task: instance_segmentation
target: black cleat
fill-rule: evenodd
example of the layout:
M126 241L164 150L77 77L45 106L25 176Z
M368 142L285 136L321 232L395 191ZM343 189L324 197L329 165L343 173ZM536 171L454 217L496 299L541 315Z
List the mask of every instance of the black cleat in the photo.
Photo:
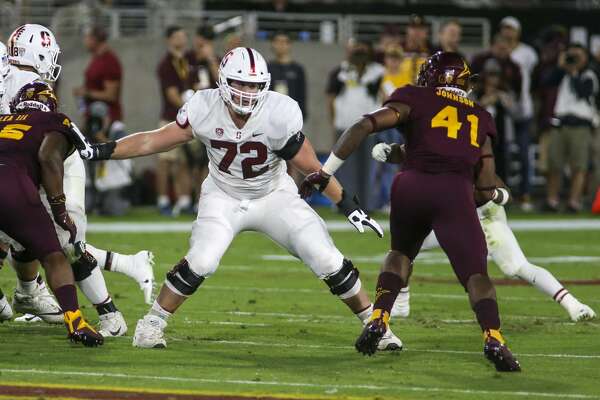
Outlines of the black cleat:
M521 370L520 363L513 355L506 345L497 340L496 338L489 336L486 339L483 352L486 358L493 363L497 371L504 372L520 372Z
M371 356L377 351L378 345L387 330L387 325L382 318L377 318L368 322L365 326L361 334L354 345L357 351L365 355Z

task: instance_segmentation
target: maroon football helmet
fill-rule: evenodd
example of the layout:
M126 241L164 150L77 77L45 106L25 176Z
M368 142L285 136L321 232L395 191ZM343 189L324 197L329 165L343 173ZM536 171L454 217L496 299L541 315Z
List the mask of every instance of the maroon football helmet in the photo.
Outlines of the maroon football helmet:
M48 112L56 112L58 107L57 99L52 88L44 82L40 81L34 81L23 86L13 99L10 105L11 113L15 113L34 110Z
M457 53L451 52L446 52L438 51L427 59L427 60L421 67L417 80L417 86L434 87L442 86L453 87L467 91L469 88L469 82L472 75L468 65L464 58Z

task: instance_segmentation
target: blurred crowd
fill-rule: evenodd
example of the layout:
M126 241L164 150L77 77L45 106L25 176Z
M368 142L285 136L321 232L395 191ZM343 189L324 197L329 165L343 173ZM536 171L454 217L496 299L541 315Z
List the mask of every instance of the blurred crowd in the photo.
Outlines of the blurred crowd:
M377 108L396 88L415 83L421 64L436 51L460 52L467 60L475 77L470 95L495 117L498 134L494 146L498 176L511 188L517 205L524 211L539 209L549 212L566 211L576 213L594 202L600 175L600 142L594 133L599 125L596 103L599 93L600 53L592 56L584 45L568 42L568 32L560 27L548 27L529 44L522 42L520 21L513 17L503 18L495 30L490 48L469 56L462 53L461 41L462 26L458 20L448 19L441 24L438 36L432 39L428 22L421 15L411 15L405 30L395 25L385 26L376 44L356 37L346 44L345 59L331 69L324 89L333 141L360 116ZM185 29L171 25L165 32L166 51L155 69L162 98L161 125L174 121L178 110L196 90L216 87L220 55L215 50L215 32L204 23L195 32L191 41ZM85 111L87 132L98 141L119 137L124 134L120 101L122 72L118 57L110 48L104 30L95 27L86 34L85 43L92 56L86 72L84 86L75 90ZM208 164L205 150L200 143L177 148L157 158L154 181L157 208L165 215L192 213ZM374 135L343 165L338 177L348 190L358 195L367 210L388 208L390 184L398 167L376 163L371 157L371 147L378 142L402 142L401 127ZM302 63L293 58L293 38L287 32L277 32L270 36L271 54L265 54L272 75L271 90L289 95L296 100L307 119L307 80ZM131 184L131 164L123 161L110 161L95 167L93 172L93 194L90 206L103 213L124 213L130 205L122 189ZM225 51L243 44L240 36L231 33L224 40ZM298 173L290 170L290 175L299 180Z

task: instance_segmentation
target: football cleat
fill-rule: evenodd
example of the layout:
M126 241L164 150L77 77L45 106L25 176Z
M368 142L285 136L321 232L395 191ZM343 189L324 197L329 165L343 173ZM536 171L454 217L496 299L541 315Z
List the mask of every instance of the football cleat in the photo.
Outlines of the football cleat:
M403 348L403 344L401 340L394 334L388 326L388 328L385 333L382 337L377 346L377 351L401 351Z
M409 316L410 310L410 302L409 304L410 297L409 286L401 289L394 303L390 313L391 317L398 317L405 318Z
M576 307L572 307L569 311L569 314L572 321L577 322L589 320L594 319L596 316L595 312L588 306L582 303L578 303Z
M99 328L98 332L104 337L113 337L124 336L127 331L127 325L121 312L116 311L114 312L110 312L99 316Z
M153 269L154 265L154 254L150 251L143 250L134 255L128 256L131 261L131 266L125 273L138 283L144 295L144 300L146 304L152 304L152 295L155 284Z
M494 364L497 371L504 372L517 372L521 371L520 363L519 362L504 343L502 336L498 330L486 330L484 333L484 354L487 359Z
M13 312L12 308L7 300L7 299L4 295L0 301L0 323L6 321L10 320L13 316Z
M390 317L388 313L380 309L374 310L370 320L365 326L361 334L355 343L355 348L362 354L371 356L377 351L379 343L389 329L389 319Z
M95 329L86 322L79 309L75 311L68 311L64 313L64 322L68 332L68 338L73 342L77 343L81 342L85 347L93 347L102 345L104 340L102 335L98 333Z
M151 315L145 315L143 319L138 320L135 331L132 344L134 347L145 348L166 348L166 342L164 338L164 330L167 326L167 322L157 316Z
M44 282L43 281L37 285L37 286L31 294L23 293L16 289L14 293L12 306L15 312L26 314L32 314L39 317L44 321L48 323L59 323L63 322L63 313L54 297L49 292ZM20 318L18 322L23 322Z

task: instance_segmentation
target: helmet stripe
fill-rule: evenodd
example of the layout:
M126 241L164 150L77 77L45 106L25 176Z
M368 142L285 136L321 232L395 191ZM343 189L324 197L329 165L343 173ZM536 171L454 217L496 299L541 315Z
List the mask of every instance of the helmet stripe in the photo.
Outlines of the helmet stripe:
M246 50L247 50L249 54L250 68L250 74L254 75L256 74L255 67L255 61L252 49L247 47Z

